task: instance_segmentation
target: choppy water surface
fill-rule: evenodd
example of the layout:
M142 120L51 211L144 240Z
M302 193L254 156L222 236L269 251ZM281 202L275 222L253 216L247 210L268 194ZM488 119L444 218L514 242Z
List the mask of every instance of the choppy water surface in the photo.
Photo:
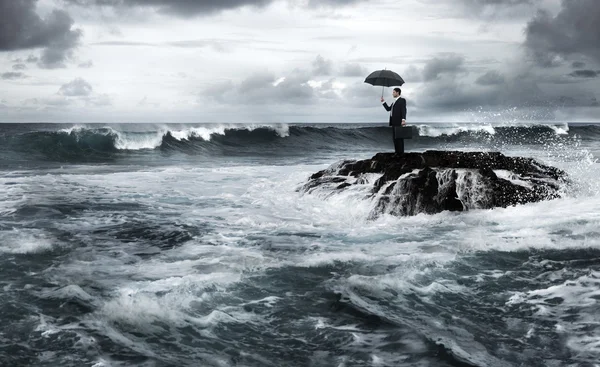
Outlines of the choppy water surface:
M368 125L275 125L271 126L197 125L4 125L0 134L0 365L18 366L594 366L600 358L600 171L596 160L600 151L600 127L589 125L419 125L419 136L407 142L406 149L497 150L506 154L532 157L565 170L574 180L562 199L510 208L400 218L385 216L374 221L366 220L373 204L360 189L326 198L296 192L309 175L341 159L362 159L393 148L388 127Z

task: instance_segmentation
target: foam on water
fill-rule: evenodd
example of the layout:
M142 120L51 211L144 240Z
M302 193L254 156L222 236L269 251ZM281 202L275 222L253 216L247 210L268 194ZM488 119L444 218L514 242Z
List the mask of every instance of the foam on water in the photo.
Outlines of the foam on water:
M88 365L153 364L177 365L192 360L209 365L277 365L282 350L302 363L311 358L315 365L415 365L412 355L429 353L432 345L443 345L453 356L476 365L511 365L514 354L540 356L539 352L516 349L528 344L544 345L546 335L562 334L574 361L592 361L599 353L596 313L600 274L565 261L559 265L530 259L548 252L600 250L600 199L588 186L597 176L596 163L589 161L580 169L565 159L564 167L577 183L562 199L515 207L399 218L387 215L369 221L374 201L365 199L375 176L339 194L305 195L295 191L313 173L329 166L317 164L209 166L195 164L109 171L82 166L28 175L2 176L2 212L7 218L0 233L0 255L29 259L40 253L49 254L41 272L12 279L3 287L7 299L27 303L37 319L24 338L45 340L41 349L57 344L44 361L57 364L67 360L61 349ZM214 137L221 130L189 130L170 129L174 139ZM337 293L350 311L332 311L326 298ZM488 322L515 318L514 324L489 326ZM502 256L516 257L515 264L503 265ZM34 302L20 297L23 291L36 298ZM55 257L49 255L58 246L65 251ZM474 183L461 171L463 185ZM499 346L485 345L488 338ZM543 328L546 322L552 325L552 331ZM19 280L31 285L27 290ZM514 339L516 344L501 344Z
M493 136L496 132L493 126L488 124L474 124L470 125L458 124L453 125L416 125L419 131L419 135L424 136L435 137L439 137L443 135L455 135L459 133L468 132L481 132L489 134Z
M35 229L23 230L12 229L10 230L0 231L0 253L23 254L32 254L45 252L51 250L53 247L53 239L47 235L44 231Z

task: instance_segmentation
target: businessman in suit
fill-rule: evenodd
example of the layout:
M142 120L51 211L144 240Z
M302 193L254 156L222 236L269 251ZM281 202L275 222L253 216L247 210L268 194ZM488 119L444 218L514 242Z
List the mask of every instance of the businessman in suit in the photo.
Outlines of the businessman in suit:
M385 101L383 97L381 99L383 106L386 110L390 112L389 122L389 126L395 127L404 126L406 125L406 116L407 114L406 101L404 98L400 97L401 93L401 88L394 88L392 93L394 100L389 106ZM394 127L393 132L393 136L395 151L397 153L404 153L404 140L396 137L396 130Z

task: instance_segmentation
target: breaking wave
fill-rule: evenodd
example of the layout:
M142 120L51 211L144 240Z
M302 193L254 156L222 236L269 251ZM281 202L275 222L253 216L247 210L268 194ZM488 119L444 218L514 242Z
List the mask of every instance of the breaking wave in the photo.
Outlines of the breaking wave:
M67 160L72 159L105 159L125 154L140 153L155 151L213 155L303 155L315 152L342 150L359 147L372 150L379 150L389 148L391 137L389 127L378 125L277 125L219 125L163 127L141 125L135 126L75 126L59 129L37 131L1 136L2 150L37 155L47 159ZM566 124L558 125L531 125L497 126L489 124L418 124L413 126L415 133L413 139L407 142L407 148L438 148L444 144L462 143L466 144L481 143L494 148L504 144L545 144L562 139L596 137L600 135L600 127L592 125L570 127Z

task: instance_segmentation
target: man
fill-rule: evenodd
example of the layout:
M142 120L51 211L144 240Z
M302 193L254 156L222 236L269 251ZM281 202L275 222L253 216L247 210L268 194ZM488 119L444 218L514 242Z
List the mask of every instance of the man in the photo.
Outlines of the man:
M393 139L394 141L395 153L404 153L404 139L396 137L396 131L395 127L406 126L406 117L407 113L406 104L406 100L400 97L401 93L401 88L394 88L392 93L394 100L389 107L382 96L381 101L383 106L386 110L390 112L389 122L389 126L393 126Z

